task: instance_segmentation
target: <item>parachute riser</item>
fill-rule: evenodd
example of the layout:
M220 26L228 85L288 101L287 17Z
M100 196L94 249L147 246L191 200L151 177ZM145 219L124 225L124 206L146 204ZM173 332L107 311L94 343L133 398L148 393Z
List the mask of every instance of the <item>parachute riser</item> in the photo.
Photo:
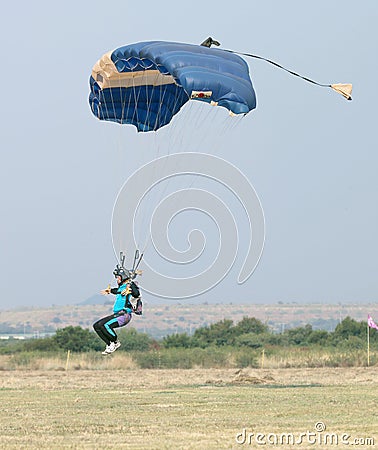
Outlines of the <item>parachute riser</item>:
M138 249L135 251L133 265L131 270L126 269L125 267L125 263L126 255L121 250L120 254L119 263L117 266L116 270L118 269L122 269L127 272L130 273L130 279L133 280L139 275L141 275L140 271L138 271L138 268L140 264L144 254L140 254L139 250Z

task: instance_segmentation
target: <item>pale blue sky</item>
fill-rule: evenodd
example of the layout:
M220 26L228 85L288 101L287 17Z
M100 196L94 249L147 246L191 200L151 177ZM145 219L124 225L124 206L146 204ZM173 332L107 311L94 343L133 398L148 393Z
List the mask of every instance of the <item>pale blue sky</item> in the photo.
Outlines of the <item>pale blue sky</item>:
M267 302L286 301L309 302L377 301L378 284L377 269L378 238L377 113L378 94L375 87L378 70L378 3L373 0L357 3L350 0L328 2L278 1L204 2L192 1L183 7L174 2L154 2L100 1L56 3L38 0L28 4L9 3L2 9L1 44L2 101L1 116L1 250L0 255L1 307L76 303L96 293L109 282L115 261L110 232L111 213L116 195L129 173L152 159L149 149L130 126L127 130L103 125L92 116L88 104L88 80L93 65L104 53L121 45L146 40L162 40L198 43L210 35L219 40L223 47L262 55L323 83L350 82L354 85L353 102L348 102L330 90L314 87L260 61L248 60L259 107L244 119L230 141L226 139L216 150L217 154L241 169L253 185L261 200L266 220L266 241L263 256L254 274L244 285L238 286L236 280L242 257L228 277L215 289L197 300Z

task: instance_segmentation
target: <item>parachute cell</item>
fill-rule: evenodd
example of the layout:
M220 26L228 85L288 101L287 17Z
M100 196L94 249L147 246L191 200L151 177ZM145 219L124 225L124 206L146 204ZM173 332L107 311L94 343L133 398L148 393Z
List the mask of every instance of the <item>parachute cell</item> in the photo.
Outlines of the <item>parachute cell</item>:
M248 65L241 57L223 50L188 44L154 41L138 43L121 47L104 55L94 66L90 80L90 90L89 101L93 114L101 120L113 121L123 124L134 124L140 132L156 130L169 123L174 115L178 113L182 106L189 100L197 100L224 107L234 114L245 114L256 107L256 97L249 75Z

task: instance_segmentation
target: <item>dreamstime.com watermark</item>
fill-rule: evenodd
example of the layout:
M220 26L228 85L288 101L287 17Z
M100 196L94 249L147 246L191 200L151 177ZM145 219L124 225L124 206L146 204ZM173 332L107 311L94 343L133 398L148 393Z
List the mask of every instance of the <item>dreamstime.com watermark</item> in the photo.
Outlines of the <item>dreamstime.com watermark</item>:
M326 424L320 421L315 423L314 427L314 431L307 430L302 432L272 433L266 433L249 431L245 428L235 436L236 443L240 445L257 446L281 446L292 445L290 446L312 445L316 448L323 448L340 445L363 446L371 447L375 446L375 439L372 437L354 437L347 433L338 433L326 431Z

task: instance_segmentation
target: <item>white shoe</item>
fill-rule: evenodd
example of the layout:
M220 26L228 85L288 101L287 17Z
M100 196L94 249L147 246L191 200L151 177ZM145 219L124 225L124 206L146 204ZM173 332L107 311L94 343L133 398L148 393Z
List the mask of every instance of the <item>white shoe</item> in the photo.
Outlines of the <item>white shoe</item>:
M111 353L112 353L116 350L121 346L121 343L118 341L114 342L111 342L109 346L108 352Z
M107 355L111 353L110 349L110 345L107 345L105 349L102 353L102 355Z
M102 353L103 355L107 355L112 353L116 350L121 346L121 343L118 341L114 342L112 342L108 345L107 345L105 349Z

